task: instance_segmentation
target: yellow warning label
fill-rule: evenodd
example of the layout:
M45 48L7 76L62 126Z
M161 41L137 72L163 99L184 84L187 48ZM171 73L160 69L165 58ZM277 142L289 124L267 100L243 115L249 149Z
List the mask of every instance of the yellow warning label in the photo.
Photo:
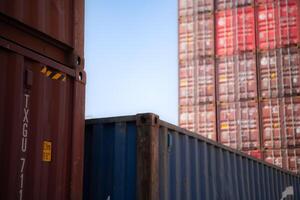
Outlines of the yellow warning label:
M221 129L224 130L224 129L228 129L229 127L228 123L222 123L221 125Z
M51 70L49 69L45 66L43 66L40 71L41 73L50 78L53 80L58 80L65 81L66 79L66 75L63 73L55 70Z
M44 141L43 144L43 158L42 158L44 162L50 162L52 157L52 143L48 141Z

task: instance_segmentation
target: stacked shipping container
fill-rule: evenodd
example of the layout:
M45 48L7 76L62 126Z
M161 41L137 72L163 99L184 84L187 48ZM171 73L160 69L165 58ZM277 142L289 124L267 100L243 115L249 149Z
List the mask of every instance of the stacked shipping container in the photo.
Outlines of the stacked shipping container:
M300 172L300 144L300 109L300 96L300 53L299 49L300 39L300 2L296 0L214 0L179 0L179 125L190 130L234 148L238 149L272 163L293 171Z

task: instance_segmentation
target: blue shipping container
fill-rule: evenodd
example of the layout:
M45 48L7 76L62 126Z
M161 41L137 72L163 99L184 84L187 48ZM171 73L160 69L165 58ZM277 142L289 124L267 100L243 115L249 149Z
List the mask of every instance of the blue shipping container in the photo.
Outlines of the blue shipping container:
M106 200L132 200L136 199L143 200L196 200L200 199L215 200L267 200L300 199L300 177L291 173L214 142L198 135L163 121L155 114L140 114L132 116L86 120L85 148L84 191L84 200L91 200L97 199Z

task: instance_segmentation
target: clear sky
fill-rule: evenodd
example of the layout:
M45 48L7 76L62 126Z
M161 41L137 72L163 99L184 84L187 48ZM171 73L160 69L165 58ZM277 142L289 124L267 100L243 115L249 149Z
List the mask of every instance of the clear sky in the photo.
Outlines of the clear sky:
M86 0L85 15L85 63L87 74L86 118L104 117L133 114L144 112L153 112L159 114L161 119L177 124L178 107L177 82L178 82L177 57L177 0Z

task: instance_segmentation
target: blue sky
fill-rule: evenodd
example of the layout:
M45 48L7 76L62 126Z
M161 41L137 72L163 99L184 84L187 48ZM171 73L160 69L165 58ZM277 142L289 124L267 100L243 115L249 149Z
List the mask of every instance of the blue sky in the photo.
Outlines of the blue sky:
M177 124L177 109L178 111L177 85L177 1L170 0L86 0L85 15L85 63L87 74L86 118L104 117L133 114L144 112L153 112L159 114L161 119Z

